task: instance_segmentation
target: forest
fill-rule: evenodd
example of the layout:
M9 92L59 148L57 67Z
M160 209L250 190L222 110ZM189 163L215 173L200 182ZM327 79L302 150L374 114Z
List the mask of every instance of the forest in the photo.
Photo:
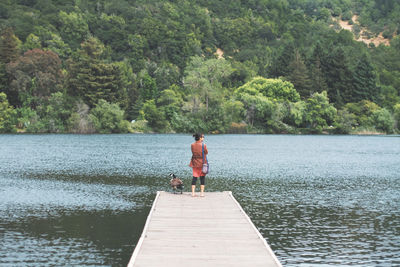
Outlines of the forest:
M0 133L237 133L323 134L396 134L400 131L400 1L390 0L175 0L167 1L149 0L1 0L0 6Z

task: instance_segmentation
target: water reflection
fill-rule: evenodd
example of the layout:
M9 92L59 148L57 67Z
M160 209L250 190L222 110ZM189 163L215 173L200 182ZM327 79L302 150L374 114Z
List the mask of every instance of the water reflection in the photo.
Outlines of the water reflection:
M212 171L207 180L207 191L232 191L235 196L276 253L284 266L321 265L395 266L400 264L400 217L398 210L400 203L400 138L327 136L207 136ZM188 162L192 138L187 135L1 135L0 170L0 266L35 265L71 265L126 266L141 232L157 190L169 190L168 173L173 172L184 180L185 188L190 188L191 176Z
M80 265L98 265L119 266L126 265L143 228L149 209L144 208L133 211L116 212L112 210L92 211L75 211L57 210L52 212L58 215L43 217L30 216L20 220L1 223L1 230L2 249L0 253L0 265L6 264L25 265L33 264L37 266L41 264L50 265L75 266Z

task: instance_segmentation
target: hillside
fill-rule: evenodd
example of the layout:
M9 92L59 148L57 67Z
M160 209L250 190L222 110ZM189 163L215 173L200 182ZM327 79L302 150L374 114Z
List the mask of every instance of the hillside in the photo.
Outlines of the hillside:
M390 46L390 39L386 38L383 37L383 32L381 32L376 36L371 36L371 32L366 28L364 27L360 27L358 21L358 16L354 14L351 20L353 22L351 25L349 21L345 21L340 19L334 20L338 22L341 28L349 31L355 33L353 34L358 35L358 39L356 35L354 39L360 42L363 42L368 45L372 43L374 46L378 46L382 44L386 46ZM356 27L359 31L358 33L356 29ZM353 26L356 25L358 26Z
M331 1L323 0L299 0L211 1L207 0L147 1L108 0L90 1L26 0L8 1L0 2L0 87L1 93L0 132L72 132L81 133L104 132L192 132L196 131L221 133L236 132L275 133L354 133L362 131L388 133L397 132L400 109L400 39L397 35L398 29L400 4L392 1L366 0Z

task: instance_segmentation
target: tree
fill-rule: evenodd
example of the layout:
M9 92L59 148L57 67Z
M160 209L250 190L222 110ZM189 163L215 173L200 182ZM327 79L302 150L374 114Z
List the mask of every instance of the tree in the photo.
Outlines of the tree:
M353 73L352 72L348 60L342 47L337 48L332 50L325 61L322 64L326 82L327 82L329 99L334 103L341 105L345 103L351 102L352 80L351 78Z
M97 39L92 37L81 44L81 49L79 52L79 57L74 60L69 62L68 67L67 88L69 95L77 96L83 99L90 107L94 107L98 102L101 99L114 103L119 103L126 98L126 91L123 85L122 73L120 68L117 64L107 63L101 58L104 52L104 45Z
M193 57L185 70L184 86L187 90L193 104L192 108L192 112L196 112L199 111L200 104L204 104L207 112L209 108L210 99L221 97L223 92L222 81L232 73L232 69L229 63L224 59L213 59L205 60L200 57Z
M7 28L3 30L0 39L0 91L5 92L11 104L15 106L18 102L18 92L10 89L9 82L9 77L6 70L6 65L11 62L16 60L20 54L19 48L21 41L15 36L12 28Z
M0 93L0 133L7 133L16 132L15 121L14 123L16 113L13 107L9 105L6 94L1 92Z
M293 60L289 65L289 73L287 77L293 84L296 89L297 92L304 98L310 96L310 92L311 82L308 75L308 70L302 59L300 54L298 50L295 50L295 55Z
M288 43L284 44L284 46L283 50L279 56L275 59L274 63L271 68L268 72L273 77L287 76L290 72L289 67L290 64L293 60L295 48L294 42L290 41Z
M0 39L0 62L4 64L14 61L18 58L19 54L19 46L21 42L14 34L12 28L6 28L2 33Z
M158 97L159 91L157 85L156 80L151 77L145 70L144 72L140 73L139 78L139 94L141 102L144 102L148 100L157 99Z
M53 32L52 30L47 28L43 26L36 26L33 34L39 38L40 44L43 50L50 50L57 54L63 62L68 59L71 55L72 51L68 44L65 43L58 33ZM36 44L36 40L32 40L34 45L39 45L37 44Z
M96 107L91 110L89 117L95 128L97 132L102 133L124 133L129 132L129 122L124 120L124 111L120 109L120 107L116 104L111 104L101 98L96 106Z
M74 103L66 96L61 92L57 92L50 95L47 103L41 106L38 110L38 115L40 116L41 120L45 127L47 132L54 133L61 133L66 132L68 127L67 122L71 115L73 106Z
M162 131L166 129L168 125L168 123L166 119L165 120L165 115L161 110L157 109L156 105L154 100L147 100L144 104L141 113L142 113L144 118L147 120L150 127L157 131Z
M400 129L400 103L399 103L395 105L394 104L393 108L395 124L395 126L399 131Z
M25 42L22 46L23 47L23 51L31 50L35 49L39 49L43 48L41 46L40 38L34 34L32 33L28 35Z
M62 90L63 76L61 69L61 62L57 54L51 51L45 51L38 49L34 49L26 52L15 61L8 64L6 68L11 81L9 89L19 94L19 101L18 105L24 104L29 105L34 108L42 103L53 93Z
M96 36L106 45L113 47L112 54L112 58L115 60L123 60L125 52L129 50L129 38L126 38L126 30L125 32L126 23L124 18L120 16L114 15L108 15L103 13L98 16L92 16L90 22L89 26L90 30Z
M250 94L255 94L260 93L271 100L280 101L284 101L295 102L300 100L300 96L294 87L292 83L278 79L268 79L261 77L255 77L250 81L238 88L237 93L244 92L248 91ZM250 93L252 90L255 93Z
M381 130L382 130L387 133L393 133L394 127L395 122L392 116L388 110L384 108L380 109L379 109L373 112L372 116L376 129Z
M345 108L338 110L337 115L337 116L334 123L335 129L335 133L342 134L349 134L358 124L357 122L356 115L350 112L349 112L347 108Z
M157 104L164 113L166 115L166 119L171 120L172 116L173 117L174 113L179 113L182 105L183 105L183 101L182 97L179 92L177 92L176 86L171 86L170 88L165 90L161 92L160 96L157 101Z
M133 34L135 35L130 34L129 36L128 34L128 43L130 48L129 51L128 57L132 67L135 72L139 72L144 66L145 63L144 52L148 45L145 37L139 34Z
M15 108L16 112L17 121L16 125L19 131L24 132L38 132L36 131L32 131L32 129L39 119L39 118L36 111L31 109L28 105L28 107L24 106L26 107Z
M266 123L270 118L272 114L274 105L272 101L261 93L260 91L255 88L251 86L246 86L246 83L244 86L240 87L235 91L235 95L236 99L242 103L245 111L244 114L247 122L251 127L255 126L264 127Z
M336 109L329 103L329 99L325 90L321 93L314 93L311 97L306 100L305 121L307 122L313 131L314 129L317 133L321 133L324 128L325 128L333 122L336 115Z
M366 100L377 101L378 97L379 90L378 90L376 73L372 65L370 60L365 53L359 60L356 66L354 73L354 83L353 85L354 91L352 92L350 102L358 102L362 100Z
M59 20L60 25L59 30L62 37L69 45L69 46L73 48L77 48L79 43L86 39L89 33L89 30L86 18L82 13L73 12L69 13L63 11L59 11Z
M377 104L368 100L362 100L362 101L355 103L347 103L344 107L350 112L356 115L356 118L358 127L365 128L373 128L374 126L373 113L381 109Z
M89 114L89 110L90 110L88 105L80 101L78 103L77 101L75 108L67 122L68 126L68 131L74 133L85 134L94 133L96 130L93 125L90 119Z
M312 62L310 74L311 82L311 93L318 92L320 92L324 90L327 90L327 85L325 80L323 71L322 66L322 60L324 57L324 52L321 44L318 42L314 48L312 58L311 57Z
M225 102L224 101L225 118L227 119L228 123L232 123L232 122L236 123L237 122L241 122L243 118L244 108L244 104L241 102L233 98L229 100Z

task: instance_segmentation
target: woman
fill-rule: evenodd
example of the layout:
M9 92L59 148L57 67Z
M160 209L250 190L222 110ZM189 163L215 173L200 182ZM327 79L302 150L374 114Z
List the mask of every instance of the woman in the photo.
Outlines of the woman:
M201 190L200 196L204 198L205 180L205 175L207 175L202 172L203 161L202 148L204 137L203 133L201 134L197 133L192 136L195 138L195 142L191 144L192 157L189 166L193 168L192 191L192 197L195 197L195 191L197 180L200 176L200 192ZM206 145L204 143L204 158L206 161L206 156L208 152Z

